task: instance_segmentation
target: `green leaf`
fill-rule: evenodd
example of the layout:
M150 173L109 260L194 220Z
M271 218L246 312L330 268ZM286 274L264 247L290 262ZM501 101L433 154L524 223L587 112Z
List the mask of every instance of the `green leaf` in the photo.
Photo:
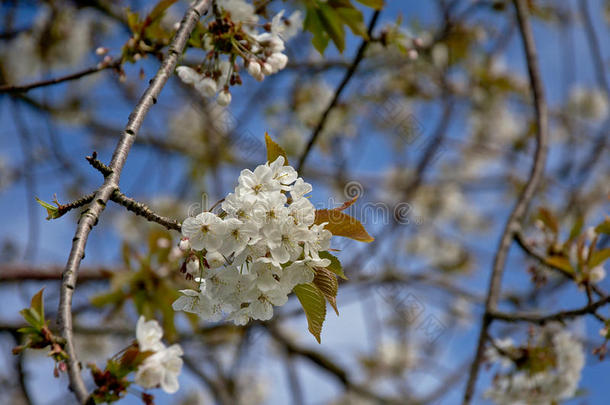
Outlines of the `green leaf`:
M25 320L30 325L38 330L44 326L42 321L38 313L30 308L25 308L19 312Z
M131 268L131 256L132 254L130 246L126 243L123 243L121 247L121 256L126 268Z
M368 35L367 30L362 13L357 9L353 7L341 7L336 9L336 11L341 18L342 21L349 26L351 30L354 34L362 37L368 40Z
M545 259L545 263L550 266L558 268L568 272L573 273L574 270L573 270L571 265L569 259L563 256L549 256L549 257Z
M606 219L605 221L598 225L597 225L595 229L596 233L601 234L610 234L610 219Z
M323 324L326 314L326 303L324 295L317 286L311 283L306 284L301 284L294 287L293 291L299 300L305 312L308 323L308 329L320 344L321 342L320 336Z
M287 156L284 150L275 142L272 139L266 132L265 134L265 139L267 151L267 159L269 163L273 162L280 156L284 156L284 165L288 165L288 161Z
M43 207L47 210L47 215L46 219L48 220L55 219L60 217L58 207L41 200L37 197L35 197L36 201Z
M154 354L154 351L141 351L134 345L127 348L123 353L118 362L114 361L107 364L114 369L113 371L114 375L120 378L126 377L130 372L135 371L140 364L147 358Z
M332 263L328 266L326 268L331 271L339 277L345 280L348 280L343 271L342 266L338 258L326 251L319 252L319 256L324 259L329 259Z
M43 288L37 293L33 296L30 303L30 307L24 309L19 312L26 321L28 323L35 329L38 331L46 325L44 315Z
M95 296L90 299L91 304L96 307L102 307L108 305L114 304L115 305L121 303L125 298L125 293L121 290L114 290L109 292L100 294Z
M324 3L319 3L318 14L323 27L341 54L345 48L345 35L341 18L335 9Z
M542 206L539 210L537 218L541 220L545 225L548 228L555 234L558 234L559 228L558 222L554 215L547 209Z
M43 294L44 288L42 288L39 292L34 295L31 300L30 307L33 311L36 311L39 315L40 319L44 320L45 316L44 315L44 309Z
M133 12L127 8L126 12L127 16L127 24L130 30L134 33L139 32L140 28L139 19L139 15L137 12Z
M569 235L569 241L576 239L581 232L584 224L584 220L583 216L578 216L574 222Z
M167 9L177 1L178 0L161 0L155 6L152 11L148 14L148 18L153 21L154 21L161 18L164 14Z
M326 268L316 267L315 270L315 274L313 284L316 285L323 294L326 299L335 311L338 317L339 314L336 302L336 298L338 290L338 282L337 278L334 273Z
M315 49L322 55L327 47L330 39L324 28L316 7L311 7L307 7L306 13L306 17L304 23L304 29L312 33L313 34L312 43Z
M384 4L384 0L355 0L358 2L368 7L372 8L376 10L380 10L383 8Z
M198 22L196 27L193 31L189 39L189 41L188 45L192 47L199 48L203 48L204 45L202 40L205 32L207 32L206 28L204 28L203 24L200 22Z
M595 267L601 264L607 260L610 256L610 248L606 248L604 249L598 250L594 252L589 260L588 265L591 268Z
M25 327L24 327L17 329L17 332L23 334L36 334L40 331L38 330L40 329L29 326Z
M329 230L334 236L341 236L368 243L374 241L374 238L368 234L363 225L355 218L340 211L331 209L331 210L324 209L320 210L316 210L315 219L315 224L327 223L325 229Z

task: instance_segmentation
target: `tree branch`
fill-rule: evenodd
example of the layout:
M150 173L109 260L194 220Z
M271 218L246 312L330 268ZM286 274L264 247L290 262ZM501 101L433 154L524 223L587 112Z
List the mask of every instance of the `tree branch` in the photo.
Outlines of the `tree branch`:
M105 178L104 182L96 192L95 197L91 204L81 215L73 241L70 253L62 278L58 316L59 331L66 340L66 351L69 355L68 366L68 373L71 387L80 403L87 403L89 394L82 378L79 361L76 355L73 340L71 304L77 278L77 272L81 261L85 255L85 248L89 234L95 225L107 202L118 187L121 173L130 149L148 111L156 101L162 89L174 70L178 59L182 53L191 34L201 16L206 12L211 0L199 0L191 6L185 15L164 59L160 68L129 117L128 122L115 150L109 167L114 171Z
M369 43L369 39L363 39L353 61L346 72L342 80L335 91L333 99L321 116L320 120L312 133L304 151L300 158L297 168L297 172L301 172L304 166L306 160L312 148L323 129L327 119L333 108L337 105L340 95L354 74L357 68L364 56L364 53ZM374 28L380 13L380 11L378 10L374 12L368 27L368 37L371 37Z
M579 10L582 17L583 24L588 46L593 60L593 64L597 83L603 91L607 101L610 101L610 85L606 77L606 66L603 55L590 13L587 0L579 0ZM607 118L588 155L578 173L581 177L590 172L592 167L596 164L603 155L603 152L606 147L608 140L608 129L610 126L610 118Z
M220 405L228 405L232 403L232 399L230 395L227 391L227 387L220 382L209 377L198 367L196 363L187 356L183 356L183 360L185 367L189 369L189 371L199 378L210 390Z
M126 196L117 188L111 195L109 199L120 205L124 206L127 210L145 218L151 222L155 222L163 226L169 230L181 231L181 224L174 220L157 214L144 204ZM56 201L58 213L56 219L73 209L81 207L92 202L96 195L95 192L86 195L79 199L71 203L65 204L60 204ZM106 177L113 173L113 169L98 160L96 152L86 158L89 163Z
M519 312L517 313L507 313L493 310L488 313L491 318L509 322L528 322L542 325L554 321L562 322L569 319L588 314L594 315L598 309L610 302L610 296L606 296L601 299L574 310L561 311L553 314L545 315Z
M139 216L143 217L149 221L157 223L169 230L181 231L181 223L173 219L159 215L147 206L144 204L126 196L117 189L110 195L110 200L120 205L124 206L127 210L132 212ZM57 215L54 219L59 218L71 210L84 206L91 203L97 194L95 192L86 195L76 201L66 204L58 204L57 211Z
M86 156L86 160L88 161L90 165L100 172L104 177L106 177L112 174L113 170L108 166L103 163L97 159L97 152L94 151L91 156Z
M51 265L44 267L37 267L33 265L21 264L4 264L0 266L0 282L4 283L13 282L36 281L59 281L63 267ZM107 269L103 267L97 268L82 268L79 275L79 281L92 281L105 280L109 278L111 273L118 270Z
M181 231L181 223L178 222L170 218L164 217L157 214L144 204L126 196L117 189L116 189L111 196L111 200L125 207L127 210L132 212L147 219L148 221L155 222L163 226L169 230L175 230L179 232Z
M25 365L25 361L26 361L24 352L20 352L17 356L15 363L15 367L17 372L18 383L22 396L24 403L28 405L32 405L33 403L28 387L27 380L27 371ZM20 340L20 336L17 330L12 330L8 332L10 332L14 339L16 345L21 344Z
M557 272L563 276L571 280L575 280L575 275L561 268L548 263L544 256L541 255L537 252L529 245L521 231L515 231L514 238L518 245L531 257L543 265ZM589 284L591 290L595 292L598 296L602 297L606 295L600 288L595 285Z
M482 360L489 327L492 319L489 314L496 309L501 290L501 283L508 252L515 233L519 228L519 224L526 211L543 174L548 146L548 115L542 80L540 75L535 44L527 12L527 6L524 0L513 0L513 2L525 52L530 83L532 89L537 127L536 136L536 149L533 163L528 181L507 221L494 259L484 313L475 356L470 371L463 399L463 405L470 404L475 390L475 385Z
M89 193L77 200L66 204L60 204L56 202L58 206L57 209L57 218L61 217L68 212L72 210L86 205L90 203L95 198L95 193Z
M606 71L605 64L599 41L595 31L594 25L590 14L587 0L579 0L579 8L582 18L587 41L593 61L594 61L595 73L598 84L603 90L607 97L610 97L610 85L606 78Z
M55 78L22 85L9 85L9 84L0 86L0 93L21 93L26 92L32 89L58 84L63 82L76 80L88 75L112 68L116 69L121 65L122 61L121 59L115 59L107 62L99 62L96 66L88 68L78 72Z

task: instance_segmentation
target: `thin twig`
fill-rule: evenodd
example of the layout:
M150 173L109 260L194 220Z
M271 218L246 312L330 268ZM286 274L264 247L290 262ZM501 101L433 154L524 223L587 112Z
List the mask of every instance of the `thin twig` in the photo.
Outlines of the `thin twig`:
M102 71L111 68L118 68L122 62L119 58L108 62L99 62L96 66L88 68L78 72L55 78L22 85L6 85L0 86L0 93L23 93L35 88L43 87L58 84L64 82L76 80L88 75Z
M89 395L81 374L81 368L75 351L73 338L71 304L77 278L77 272L81 261L84 257L86 244L89 234L96 223L107 202L118 187L121 173L131 148L147 113L157 99L166 82L173 73L179 57L182 53L191 34L200 18L208 9L211 0L199 0L191 6L184 16L179 28L169 47L168 54L164 59L160 68L129 117L126 127L116 147L109 167L114 171L105 178L104 182L96 192L96 196L89 207L82 213L76 230L67 264L62 276L62 280L58 313L58 324L62 335L66 340L65 348L69 358L67 362L70 385L80 403L87 403Z
M28 388L27 379L27 371L25 365L25 356L24 352L20 352L17 356L15 363L15 368L16 368L19 386L22 396L24 403L29 405L33 404L30 393ZM10 332L15 340L15 344L18 345L20 344L20 336L17 330L11 330Z
M157 214L144 204L126 196L116 189L111 196L111 200L123 206L128 210L151 221L159 224L170 230L175 230L180 232L181 228L181 223L169 218Z
M292 396L292 404L297 405L302 405L305 403L303 393L298 374L296 369L294 360L290 354L287 354L283 360L286 371L290 389Z
M160 224L169 230L181 231L181 224L175 220L158 214L144 204L126 196L117 189L111 194L110 200L120 205L124 206L127 210L145 218L150 221ZM72 210L86 205L91 203L97 194L95 192L86 195L79 199L73 202L65 204L58 204L57 211L57 215L54 219L58 218Z
M72 210L86 205L90 203L95 197L95 193L90 193L72 202L65 204L58 204L57 210L57 214L56 219L62 216L68 212Z
M530 83L532 89L537 127L536 134L536 148L533 165L526 185L518 199L507 221L494 259L484 313L475 356L470 371L464 394L463 405L470 404L475 390L475 386L480 366L483 358L488 329L492 319L488 314L496 309L501 290L501 283L508 252L515 233L519 228L519 224L526 211L543 174L545 165L548 145L548 117L546 101L539 69L535 44L527 12L527 6L524 0L513 0L513 2L525 52Z
M87 156L86 159L92 167L101 172L104 177L106 177L113 173L113 169L103 163L97 159L97 152L94 151L91 156Z
M233 403L230 395L227 391L227 387L223 384L218 381L213 379L208 376L199 368L195 362L191 360L189 356L184 356L183 358L184 364L189 370L192 373L200 379L208 387L215 398L219 404L226 405Z
M579 10L583 20L584 30L587 37L587 43L589 47L593 61L594 61L595 73L598 84L606 94L607 97L610 97L610 85L607 80L605 64L599 41L595 31L594 25L590 14L587 0L579 0Z
M587 0L579 0L579 8L583 23L585 33L587 38L587 42L593 62L597 84L603 91L607 101L610 101L610 87L606 75L606 66L601 48L590 13ZM608 130L610 127L610 116L603 125L590 152L585 160L578 173L581 177L590 172L592 168L604 154L603 153L608 141Z
M529 245L521 231L515 231L514 238L517 243L529 256L537 261L546 267L554 271L571 280L575 280L574 274L567 271L561 268L548 263L544 256L541 255L537 252ZM601 297L606 295L602 289L594 285L590 285L591 290Z
M554 321L562 322L576 317L588 314L594 315L598 309L610 302L610 296L605 296L604 298L586 305L583 307L573 310L568 310L546 315L518 312L520 313L508 313L497 311L490 311L489 315L491 318L508 322L528 322L542 325Z
M337 105L340 95L354 74L357 68L364 56L365 51L369 43L369 39L363 39L354 59L334 93L334 96L331 102L323 113L317 125L311 135L304 151L300 158L297 168L297 172L301 172L304 166L306 160L312 148L323 129L329 115L333 108ZM371 37L374 28L380 13L380 11L378 10L374 12L368 27L368 37Z

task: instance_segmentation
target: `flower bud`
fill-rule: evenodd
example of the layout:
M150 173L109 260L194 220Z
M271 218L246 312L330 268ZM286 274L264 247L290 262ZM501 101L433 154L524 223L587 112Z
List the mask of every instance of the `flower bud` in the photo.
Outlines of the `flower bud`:
M605 269L600 265L599 265L590 270L589 275L589 280L593 283L597 283L604 279L606 275Z
M265 62L262 66L262 72L266 75L271 75L273 72L273 68L270 64Z
M186 272L191 275L197 275L200 273L199 266L199 259L195 257L191 257L187 262L186 265Z
M200 77L195 70L189 67L185 66L180 66L176 68L176 72L179 78L186 84L194 84Z
M221 106L226 106L230 104L232 97L230 92L226 89L219 93L219 94L217 98L217 103Z
M180 250L184 252L190 250L190 243L188 238L182 238L180 241L178 247L179 245Z
M284 54L277 52L279 53L273 53L268 59L267 57L267 62L272 66L274 73L279 71L280 70L284 69L288 61L288 57Z
M247 67L248 73L253 76L253 77L258 79L261 73L261 68L260 64L256 61L250 61L250 62Z

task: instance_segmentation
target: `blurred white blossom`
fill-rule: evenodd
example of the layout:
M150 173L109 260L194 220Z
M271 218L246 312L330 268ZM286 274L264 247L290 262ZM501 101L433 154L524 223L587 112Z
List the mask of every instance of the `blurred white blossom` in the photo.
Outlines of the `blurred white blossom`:
M569 332L556 325L546 327L541 330L535 342L529 343L526 351L512 345L510 340L496 342L496 346L501 347L503 354L492 348L488 350L488 359L492 361L500 361L505 369L511 367L515 359L507 358L506 352L517 358L524 356L530 356L526 360L529 368L519 368L515 367L508 372L503 372L494 378L491 386L485 393L485 397L500 405L552 404L572 398L576 393L585 361L585 357L582 344Z
M168 393L173 393L177 391L179 387L178 379L182 366L183 362L181 358L183 352L180 345L176 344L166 347L161 340L164 332L156 320L146 321L142 315L137 322L136 335L138 346L141 351L151 351L154 353L146 358L136 371L135 380L137 384L144 388L153 388L160 387Z

